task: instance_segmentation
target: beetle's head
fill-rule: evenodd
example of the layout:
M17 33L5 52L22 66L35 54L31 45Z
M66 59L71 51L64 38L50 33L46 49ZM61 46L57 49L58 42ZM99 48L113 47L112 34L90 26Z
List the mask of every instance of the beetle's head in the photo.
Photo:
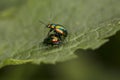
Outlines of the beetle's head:
M56 27L55 26L54 24L49 24L45 27L52 28Z

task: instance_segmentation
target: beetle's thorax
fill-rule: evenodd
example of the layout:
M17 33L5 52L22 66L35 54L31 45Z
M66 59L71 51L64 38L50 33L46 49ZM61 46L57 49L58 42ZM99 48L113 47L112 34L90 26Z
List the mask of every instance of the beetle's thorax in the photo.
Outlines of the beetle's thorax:
M56 25L55 24L51 24L50 27L51 28L55 28Z

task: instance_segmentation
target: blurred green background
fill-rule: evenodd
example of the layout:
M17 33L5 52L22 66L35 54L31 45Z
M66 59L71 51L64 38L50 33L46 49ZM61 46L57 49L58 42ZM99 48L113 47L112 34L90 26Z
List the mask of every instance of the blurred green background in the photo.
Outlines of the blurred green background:
M111 40L105 44L98 49L94 51L89 49L87 50L81 50L79 49L75 51L75 54L78 55L78 58L73 60L65 61L67 62L62 62L54 64L45 64L43 63L39 65L27 64L12 66L7 66L0 69L0 80L120 80L120 42L120 32L117 33L117 34L109 38ZM0 3L0 19L1 21L16 14L17 12L17 11L21 5L24 5L27 0L1 0ZM13 8L15 5L17 9ZM4 14L4 12L7 12L7 14ZM7 10L8 8L12 8L11 9Z

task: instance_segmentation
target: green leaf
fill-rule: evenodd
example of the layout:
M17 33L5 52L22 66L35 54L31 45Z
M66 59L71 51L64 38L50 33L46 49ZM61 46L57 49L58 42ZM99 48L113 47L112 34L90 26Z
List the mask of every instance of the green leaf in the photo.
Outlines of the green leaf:
M98 48L103 44L109 40L107 38L113 35L119 30L120 30L120 15L119 17L120 11L120 4L119 6L120 0L1 0L0 4L3 8L0 9L0 62L0 67L7 65L13 65L26 63L30 62L31 63L40 64L41 62L46 63L54 63L63 61L71 59L77 57L74 53L76 49L94 49ZM49 29L45 28L45 26L39 23L39 19L45 22L46 24L51 23L56 23L64 25L67 29L69 33L69 35L65 42L61 47L57 48L52 47L50 48L43 45L42 46L42 42L46 36Z

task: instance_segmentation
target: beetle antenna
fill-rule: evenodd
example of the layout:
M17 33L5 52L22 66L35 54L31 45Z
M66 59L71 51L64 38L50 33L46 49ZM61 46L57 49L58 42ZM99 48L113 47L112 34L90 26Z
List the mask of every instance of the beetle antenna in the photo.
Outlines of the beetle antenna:
M39 20L40 23L46 25L43 21Z

